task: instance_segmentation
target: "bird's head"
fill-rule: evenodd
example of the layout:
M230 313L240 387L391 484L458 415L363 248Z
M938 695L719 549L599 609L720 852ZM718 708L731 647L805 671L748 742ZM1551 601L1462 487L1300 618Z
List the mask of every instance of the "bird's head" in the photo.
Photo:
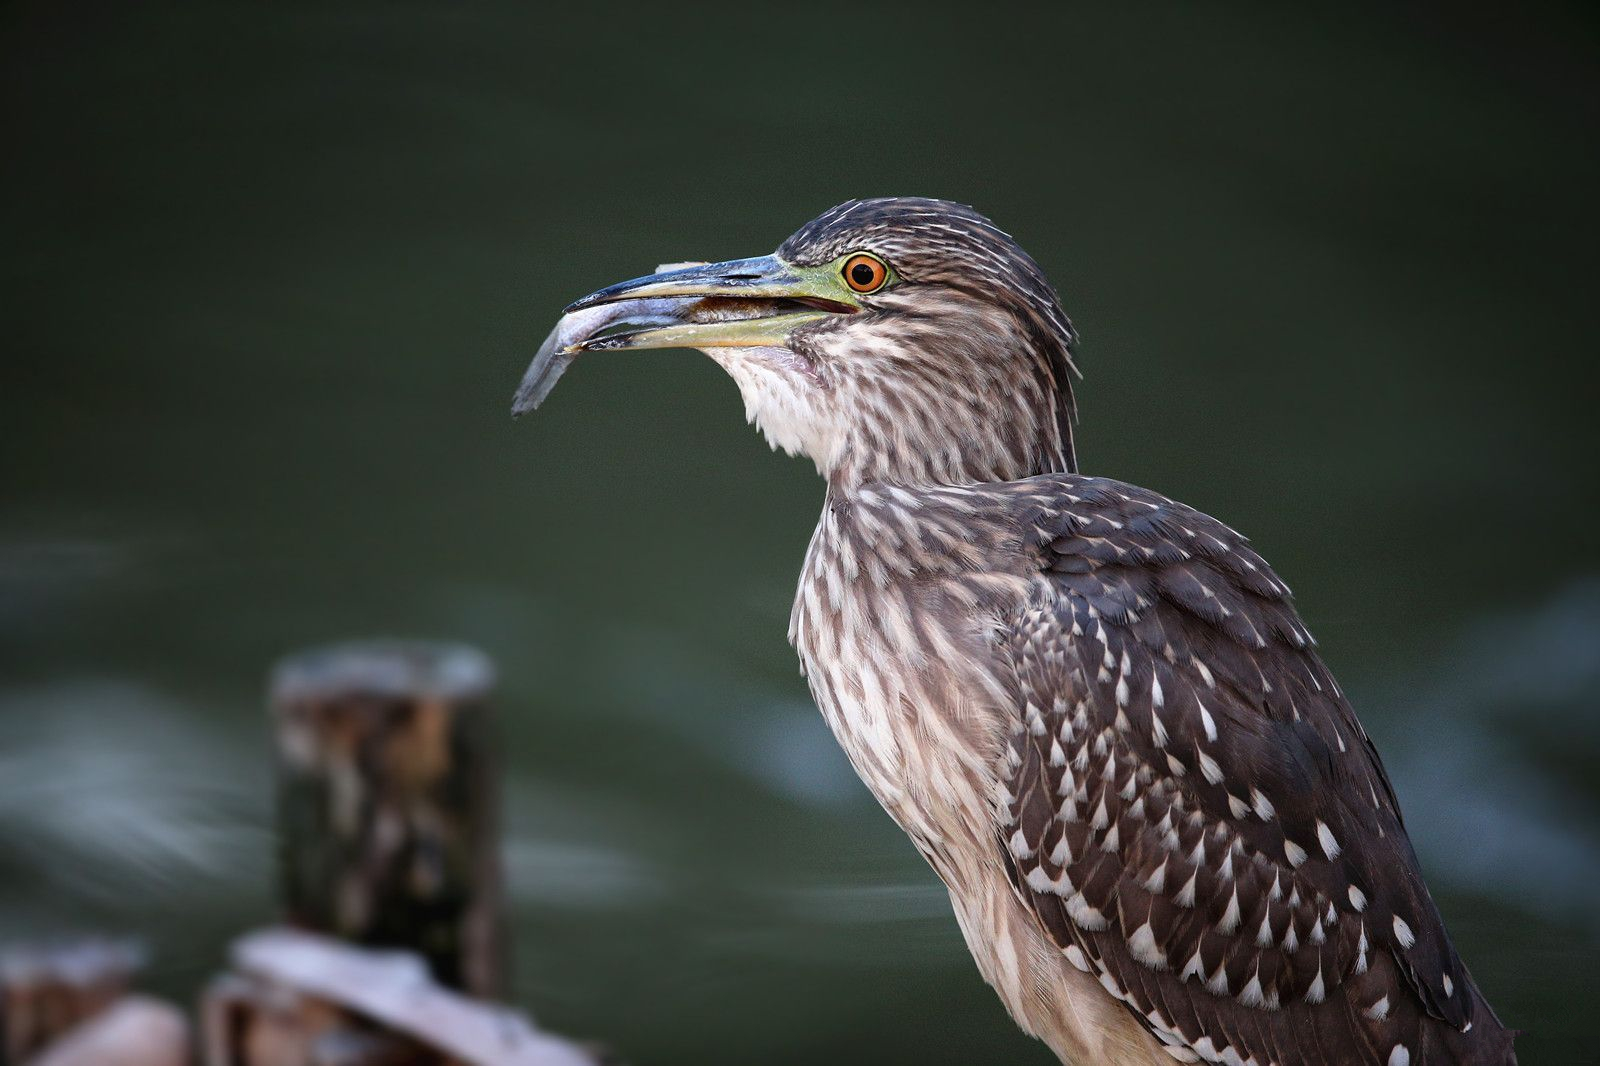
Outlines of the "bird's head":
M1039 267L1010 237L968 206L923 198L884 198L844 202L804 226L769 256L677 268L607 287L577 301L530 371L518 396L517 413L540 403L563 368L579 352L664 348L698 348L713 358L737 381L749 416L776 447L809 456L831 483L971 483L1073 469L1071 374L1072 327Z

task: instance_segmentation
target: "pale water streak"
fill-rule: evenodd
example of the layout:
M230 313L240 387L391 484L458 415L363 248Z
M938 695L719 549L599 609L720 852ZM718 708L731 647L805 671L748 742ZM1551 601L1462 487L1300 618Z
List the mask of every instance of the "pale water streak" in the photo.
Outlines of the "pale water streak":
M169 898L173 893L199 896L266 879L270 852L268 832L270 799L267 768L249 752L208 726L197 710L130 681L85 681L0 692L0 857L8 856L70 898L120 900Z

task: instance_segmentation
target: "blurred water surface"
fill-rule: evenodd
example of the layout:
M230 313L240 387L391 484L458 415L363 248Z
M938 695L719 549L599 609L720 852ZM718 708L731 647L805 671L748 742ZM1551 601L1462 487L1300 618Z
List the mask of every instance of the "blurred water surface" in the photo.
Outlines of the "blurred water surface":
M1337 19L1226 6L1043 14L818 8L801 15L649 6L175 4L97 9L11 4L0 15L6 161L0 172L0 260L6 335L0 415L0 938L87 927L146 932L156 949L155 985L184 995L216 967L228 936L271 915L269 749L260 696L266 665L298 646L360 634L437 636L479 643L501 664L518 997L551 1026L612 1041L639 1063L1047 1062L980 985L935 880L854 779L809 703L783 635L793 585L821 496L810 467L769 455L715 366L686 352L584 359L535 417L513 426L505 410L526 360L566 300L664 261L761 254L822 208L852 195L933 194L975 203L1016 235L1054 278L1083 335L1082 448L1086 469L1149 484L1245 530L1283 574L1384 753L1453 937L1533 1062L1579 1061L1600 942L1592 887L1600 876L1600 578L1593 378L1597 77L1594 21L1576 8L1529 11L1515 25L1348 10Z

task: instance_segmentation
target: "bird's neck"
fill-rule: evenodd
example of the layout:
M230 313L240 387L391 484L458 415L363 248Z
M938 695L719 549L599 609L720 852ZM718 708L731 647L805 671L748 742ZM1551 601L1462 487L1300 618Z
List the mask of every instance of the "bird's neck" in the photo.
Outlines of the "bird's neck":
M976 485L1017 480L1048 473L1067 473L1075 471L1070 443L1062 440L1054 410L1036 397L1022 396L990 413L966 410L956 419L945 418L949 406L961 406L962 399L925 398L920 409L914 402L890 406L897 414L880 419L856 418L842 429L837 445L818 467L833 494L847 497L865 485L905 487Z
M1034 453L997 457L979 450L971 457L945 454L932 457L927 462L887 461L874 454L855 454L847 450L836 466L824 471L830 496L848 498L865 486L894 487L909 489L940 486L971 486L1020 480L1043 474L1073 472L1070 465L1060 460L1060 454L1042 446Z
M823 346L819 362L826 387L816 409L826 430L816 446L806 448L834 492L846 494L868 483L905 486L982 484L1076 470L1071 435L1072 396L1046 345L1014 319L978 319L966 330L943 328L921 336L905 321L888 317L832 339L835 351Z

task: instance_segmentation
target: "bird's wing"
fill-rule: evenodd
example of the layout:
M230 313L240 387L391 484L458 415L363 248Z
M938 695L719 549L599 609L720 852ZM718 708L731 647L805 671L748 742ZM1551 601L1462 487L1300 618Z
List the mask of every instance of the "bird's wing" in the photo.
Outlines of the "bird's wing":
M1289 602L1289 590L1242 538L1211 518L1155 494L1111 481L1065 475L1034 480L1025 521L1045 589L1002 632L1015 673L1018 712L1001 775L1006 783L999 840L1019 895L1073 963L1096 977L1183 1060L1270 1063L1508 1062L1512 1038L1488 1009L1453 949L1422 878L1382 763Z

